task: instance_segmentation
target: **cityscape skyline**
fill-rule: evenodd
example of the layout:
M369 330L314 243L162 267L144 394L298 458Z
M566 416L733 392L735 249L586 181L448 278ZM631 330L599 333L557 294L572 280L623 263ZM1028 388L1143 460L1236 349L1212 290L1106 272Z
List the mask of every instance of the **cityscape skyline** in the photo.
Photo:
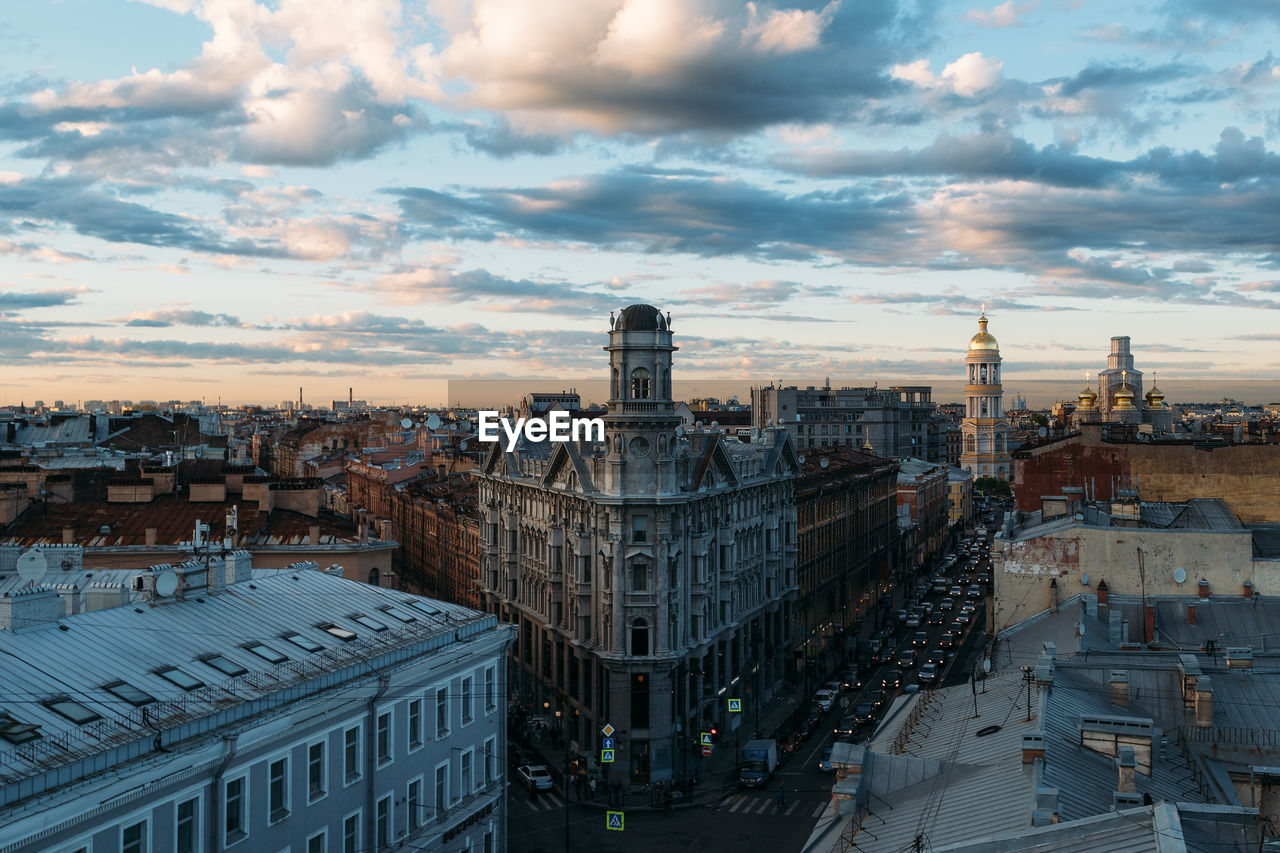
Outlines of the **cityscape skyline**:
M417 10L386 0L345 16L318 4L159 0L139 2L12 7L0 19L8 48L0 66L0 385L8 400L132 396L279 401L300 383L331 399L353 384L367 400L431 400L433 385L451 377L571 377L590 374L609 311L644 301L671 311L684 344L678 356L682 376L756 383L780 376L837 376L884 383L953 380L983 301L1005 354L1010 387L1096 373L1109 335L1131 335L1146 370L1177 380L1255 381L1274 373L1277 247L1268 212L1276 208L1280 160L1265 140L1279 128L1274 8L1178 0L1142 8L1063 2L894 2L779 4L629 0L595 4L436 3Z

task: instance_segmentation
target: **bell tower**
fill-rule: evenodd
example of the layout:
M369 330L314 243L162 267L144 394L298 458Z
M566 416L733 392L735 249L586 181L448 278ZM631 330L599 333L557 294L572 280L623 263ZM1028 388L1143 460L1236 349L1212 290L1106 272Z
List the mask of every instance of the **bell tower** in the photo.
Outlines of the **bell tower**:
M674 351L670 316L647 304L635 304L610 317L609 345L604 348L610 355L610 395L605 419L608 463L604 491L615 494L640 493L650 494L674 491L676 487L671 457L676 430L682 419L675 413L671 387L672 360Z
M971 338L966 358L967 379L965 388L966 412L961 426L963 445L959 466L972 472L975 477L996 477L1007 480L1011 473L1011 459L1007 447L1008 421L1003 410L1001 370L1002 360L996 338L988 332L988 321L984 308L978 322L980 331Z

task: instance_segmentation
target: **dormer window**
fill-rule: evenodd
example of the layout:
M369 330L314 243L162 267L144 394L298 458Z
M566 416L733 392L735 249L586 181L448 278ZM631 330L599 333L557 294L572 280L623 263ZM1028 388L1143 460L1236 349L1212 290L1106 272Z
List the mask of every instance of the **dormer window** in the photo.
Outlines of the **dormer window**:
M632 393L631 395L633 399L649 399L651 395L651 377L649 371L643 367L639 367L632 371L631 377L632 383Z

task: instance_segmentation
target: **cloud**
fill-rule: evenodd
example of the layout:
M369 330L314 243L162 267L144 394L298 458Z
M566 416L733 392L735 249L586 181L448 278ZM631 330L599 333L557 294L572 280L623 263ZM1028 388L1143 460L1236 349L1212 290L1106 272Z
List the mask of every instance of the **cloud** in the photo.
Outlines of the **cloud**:
M1004 28L1018 26L1025 26L1025 16L1038 7L1038 0L1032 0L1022 3L1016 3L1012 0L1007 1L988 10L974 8L969 10L965 14L964 19L984 27Z
M944 66L941 75L933 75L929 60L922 59L909 63L892 66L891 74L894 78L910 82L921 88L947 91L961 96L970 97L996 86L1001 80L1002 63L999 59L985 57L981 52L971 52Z
M66 288L27 292L0 290L0 314L9 313L35 308L62 306L76 303L77 297L88 291L84 288Z
M124 321L123 325L134 327L160 327L181 326L204 327L240 327L244 325L238 317L227 314L218 314L192 309L159 309L145 312L136 312Z

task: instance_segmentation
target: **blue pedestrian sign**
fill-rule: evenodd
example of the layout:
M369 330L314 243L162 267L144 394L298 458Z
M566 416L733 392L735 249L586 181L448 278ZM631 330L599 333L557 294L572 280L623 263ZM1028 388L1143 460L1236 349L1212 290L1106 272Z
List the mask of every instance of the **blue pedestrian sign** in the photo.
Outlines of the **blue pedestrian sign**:
M712 746L712 738L710 732L701 732L701 738L700 745L705 746Z
M615 761L614 755L615 751L612 749L602 749L601 754L601 763L611 763Z
M618 811L607 811L607 829L615 831L624 831L624 812Z
M614 738L610 737L603 737L601 747L605 750L613 750L615 747Z
M728 699L728 710L732 713L741 713L741 699Z

